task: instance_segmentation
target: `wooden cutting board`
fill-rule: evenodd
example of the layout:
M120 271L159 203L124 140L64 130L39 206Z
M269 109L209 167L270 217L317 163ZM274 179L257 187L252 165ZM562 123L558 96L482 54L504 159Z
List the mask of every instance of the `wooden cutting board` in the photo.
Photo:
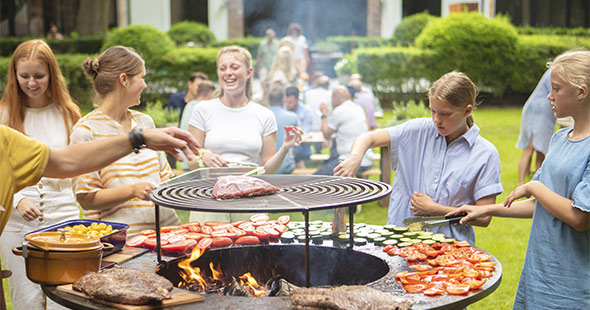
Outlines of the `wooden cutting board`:
M90 299L94 302L104 304L117 309L126 310L144 310L157 309L166 307L196 302L201 302L205 300L205 297L201 295L184 291L173 291L171 294L172 298L168 300L164 300L161 304L141 305L131 305L125 304L106 301L98 299L93 299L84 293L73 290L72 284L63 285L57 286L58 290L85 298Z
M147 252L150 249L138 247L129 247L125 246L119 251L115 253L109 255L103 258L101 267L109 266L115 263L120 265L121 264Z

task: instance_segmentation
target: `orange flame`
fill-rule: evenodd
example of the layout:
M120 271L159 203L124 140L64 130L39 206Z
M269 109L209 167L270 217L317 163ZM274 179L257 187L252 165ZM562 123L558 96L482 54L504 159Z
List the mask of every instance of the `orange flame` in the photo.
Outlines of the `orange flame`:
M196 267L195 268L191 267L191 263L199 258L203 253L199 247L195 247L191 253L190 257L178 263L178 266L185 271L180 273L181 277L184 279L184 283L180 283L179 287L183 287L190 283L198 283L200 286L202 291L205 291L207 287L207 281L199 274L201 273L200 268Z
M266 290L261 286L257 283L256 279L249 273L251 272L248 272L239 277L243 286L248 289L248 290L252 296L259 297L265 294Z

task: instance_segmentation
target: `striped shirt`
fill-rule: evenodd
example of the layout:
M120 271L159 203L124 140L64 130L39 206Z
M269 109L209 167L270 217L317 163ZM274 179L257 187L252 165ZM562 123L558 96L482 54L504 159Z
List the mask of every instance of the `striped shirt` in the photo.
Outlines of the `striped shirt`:
M173 175L164 153L145 149L136 154L132 153L100 170L78 176L74 180L74 193L79 194L96 192L102 189L119 187L140 182L147 182L158 184L172 177ZM83 210L84 217L88 219L127 223L130 227L127 233L132 234L144 229L153 229L155 225L155 217L154 204L150 201L134 198L125 202L104 210ZM71 143L76 143L102 139L126 133L123 126L99 110L94 110L79 120L74 127L71 138ZM131 128L155 128L152 118L147 115L136 111L128 110L131 118ZM180 223L179 219L173 209L161 208L160 213L161 225L174 225Z

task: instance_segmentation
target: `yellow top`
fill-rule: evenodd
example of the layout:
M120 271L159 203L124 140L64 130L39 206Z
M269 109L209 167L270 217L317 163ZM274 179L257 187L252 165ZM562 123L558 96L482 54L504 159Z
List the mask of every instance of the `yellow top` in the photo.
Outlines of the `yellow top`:
M13 194L24 188L35 184L40 180L46 168L49 157L49 147L41 142L30 138L4 125L0 125L0 205L7 211L0 211L0 236L9 218L13 204Z

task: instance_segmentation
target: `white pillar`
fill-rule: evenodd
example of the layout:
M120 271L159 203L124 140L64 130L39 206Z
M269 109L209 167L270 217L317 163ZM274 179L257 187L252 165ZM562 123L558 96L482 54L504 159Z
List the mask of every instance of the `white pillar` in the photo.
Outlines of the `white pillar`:
M220 41L227 40L229 32L229 22L228 17L229 13L228 8L228 4L227 0L208 0L208 23L209 28L214 34L217 40Z
M381 37L386 38L392 38L395 28L401 23L403 7L402 6L402 0L382 0L382 5L381 28Z
M152 0L129 0L129 24L142 24L151 25L157 28L161 31L164 32L168 31L171 25L170 10L170 1Z

